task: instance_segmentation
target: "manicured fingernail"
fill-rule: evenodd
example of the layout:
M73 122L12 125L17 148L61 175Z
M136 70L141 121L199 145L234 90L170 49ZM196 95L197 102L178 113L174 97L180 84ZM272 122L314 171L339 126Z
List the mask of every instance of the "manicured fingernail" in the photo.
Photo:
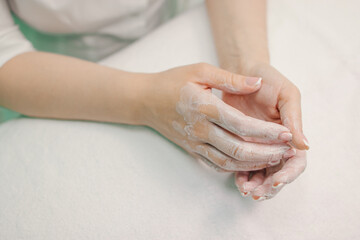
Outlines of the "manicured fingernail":
M251 197L253 198L253 200L257 201L261 201L265 199L265 197L255 196Z
M260 199L260 196L255 196L255 194L252 198L255 200L256 200Z
M288 158L292 157L296 154L296 150L293 148L289 150L284 153L283 158Z
M260 84L262 80L262 78L252 77L246 77L245 80L246 84L252 87L256 87L256 86L260 85Z
M292 134L289 132L284 132L279 135L279 140L286 141L291 141L292 139Z
M247 197L249 194L249 192L241 192L241 194L243 197Z
M270 166L274 166L279 164L280 162L280 160L275 160L271 161L268 163Z
M282 186L283 185L285 184L283 183L276 182L275 185L274 183L272 187L274 188L278 188Z
M303 142L306 147L307 151L308 150L310 146L309 147L309 143L306 137L304 136Z

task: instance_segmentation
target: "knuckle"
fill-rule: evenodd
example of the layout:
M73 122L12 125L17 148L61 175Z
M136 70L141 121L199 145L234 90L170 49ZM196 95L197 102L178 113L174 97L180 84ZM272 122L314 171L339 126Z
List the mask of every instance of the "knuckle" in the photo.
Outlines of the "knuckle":
M216 159L216 161L219 167L224 168L222 169L227 169L228 171L228 160L226 159Z
M237 86L237 80L238 80L235 75L235 74L230 73L226 73L225 77L229 85L233 86Z
M223 159L219 160L219 166L223 169L227 170L228 171L243 171L243 166L241 166L240 162L236 160L229 157L224 157Z
M203 124L199 123L192 126L190 127L191 131L187 132L189 136L192 136L198 139L203 141L208 139L208 132L209 132Z
M185 133L189 136L192 135L193 135L194 129L193 125L186 125L184 128Z
M229 161L232 159L230 159L225 156L218 154L215 153L217 152L213 152L212 156L211 157L213 162L219 167L225 170L232 170L230 169L229 168L229 164L230 166Z
M242 146L238 145L234 145L236 146L233 146L232 153L231 153L233 157L234 157L239 160L242 160L243 156L244 148L243 150Z

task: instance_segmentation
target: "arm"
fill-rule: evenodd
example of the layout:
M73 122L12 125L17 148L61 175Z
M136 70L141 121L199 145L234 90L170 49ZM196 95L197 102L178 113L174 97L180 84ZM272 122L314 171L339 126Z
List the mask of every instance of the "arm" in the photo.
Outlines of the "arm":
M125 72L74 58L48 53L36 52L14 23L6 0L0 0L0 105L30 116L66 119L76 119L137 124L142 124L140 115L141 111L141 104L138 96L147 82L142 80L144 75Z
M246 116L236 109L226 104L211 93L210 89L215 88L238 95L245 95L258 91L261 85L261 79L237 75L206 64L199 64L180 67L159 73L150 74L130 73L69 57L49 53L13 51L0 60L0 104L4 106L30 116L64 119L74 119L148 125L185 149L194 156L202 157L229 171L262 169L263 167L277 165L290 148L287 144L290 134L287 128L278 124L266 122ZM7 49L6 45L13 42L6 39L8 35L5 30L5 37L0 38L0 57ZM241 137L262 138L273 145L245 142ZM5 28L17 30L13 23L7 17ZM17 38L21 43L27 42L18 31ZM14 46L15 51L22 44L18 44Z
M38 52L30 52L28 53L20 54L4 64L0 69L0 105L30 116L65 119L75 119L122 123L135 124L143 124L141 121L142 105L140 101L142 92L147 83L144 79L144 74L138 74L121 71L78 59L54 54Z
M293 135L293 142L294 146L301 150L308 149L308 144L302 130L300 99L300 94L297 88L281 74L269 65L269 56L267 44L266 21L266 0L253 0L255 1L239 0L235 1L231 0L218 1L214 0L207 0L207 5L216 45L219 57L220 65L227 70L239 73L248 74L259 75L264 78L264 82L269 82L276 78L281 78L276 83L270 82L273 86L277 87L279 100L274 106L279 110L282 123L290 129Z
M207 0L206 2L209 16L212 27L214 37L220 64L222 68L236 72L241 72L243 68L251 64L262 63L270 63L269 56L267 39L266 16L266 0L255 0L251 1L245 0L225 0L221 1L213 0Z
M165 136L187 150L191 155L204 157L228 171L261 169L267 166L277 165L290 148L285 142L289 140L287 136L288 129L278 124L265 122L245 116L239 111L229 106L213 95L209 89L213 87L229 92L240 94L247 94L259 90L258 78L247 78L227 72L205 64L200 64L176 68L161 73L147 74L125 72L69 57L39 52L31 52L16 56L0 68L0 103L7 107L31 116L51 118L88 120L147 125L157 130ZM230 134L228 130L240 136L244 135L257 138L263 138L275 144L272 145L246 142Z
M292 136L292 145L299 149L294 157L290 157L278 171L268 169L264 172L255 172L249 180L249 173L239 172L236 176L236 182L241 192L245 195L252 193L254 199L264 199L269 198L276 194L284 183L291 183L306 167L306 155L302 150L310 148L302 130L300 93L296 86L269 64L269 54L267 45L266 20L266 0L249 1L245 0L226 0L222 1L208 0L206 2L221 67L232 72L264 78L261 89L252 95L240 96L223 92L223 100L248 115L263 120L281 123L290 129Z

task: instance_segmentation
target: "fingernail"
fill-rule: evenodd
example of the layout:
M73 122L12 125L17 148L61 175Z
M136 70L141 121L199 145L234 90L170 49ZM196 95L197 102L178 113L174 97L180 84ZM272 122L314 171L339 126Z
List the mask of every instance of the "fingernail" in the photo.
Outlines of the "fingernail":
M241 194L243 197L247 197L249 194L249 192L241 192Z
M265 199L265 197L255 196L251 197L253 198L253 200L257 201L261 201Z
M308 150L310 146L309 147L309 143L306 137L304 136L303 142L306 147L307 151Z
M274 188L278 188L282 186L283 185L285 184L283 183L276 182L275 185L274 183L272 187Z
M262 80L262 78L252 77L246 77L245 80L246 84L252 87L254 87L260 85L260 84Z
M289 132L284 132L279 135L279 140L287 141L291 141L292 139L292 134Z
M288 158L292 157L296 154L296 150L293 148L287 151L283 154L283 158Z
M268 163L270 166L274 166L279 164L280 162L280 160L275 160L271 161Z

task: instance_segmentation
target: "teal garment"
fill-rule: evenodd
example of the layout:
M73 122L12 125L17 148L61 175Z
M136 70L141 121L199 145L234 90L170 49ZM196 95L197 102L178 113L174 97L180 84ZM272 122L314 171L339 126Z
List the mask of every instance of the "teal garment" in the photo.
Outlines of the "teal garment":
M9 120L13 119L18 118L23 115L21 115L21 114L3 107L1 105L0 108L0 123L2 123ZM24 24L22 28L21 25L21 21L16 18L17 17L13 15L13 18L16 24L18 24L20 29L25 36L32 31L34 31L30 29L30 26L28 29Z
M21 116L22 115L18 113L2 107L0 107L0 123L2 123L9 120L17 118Z

